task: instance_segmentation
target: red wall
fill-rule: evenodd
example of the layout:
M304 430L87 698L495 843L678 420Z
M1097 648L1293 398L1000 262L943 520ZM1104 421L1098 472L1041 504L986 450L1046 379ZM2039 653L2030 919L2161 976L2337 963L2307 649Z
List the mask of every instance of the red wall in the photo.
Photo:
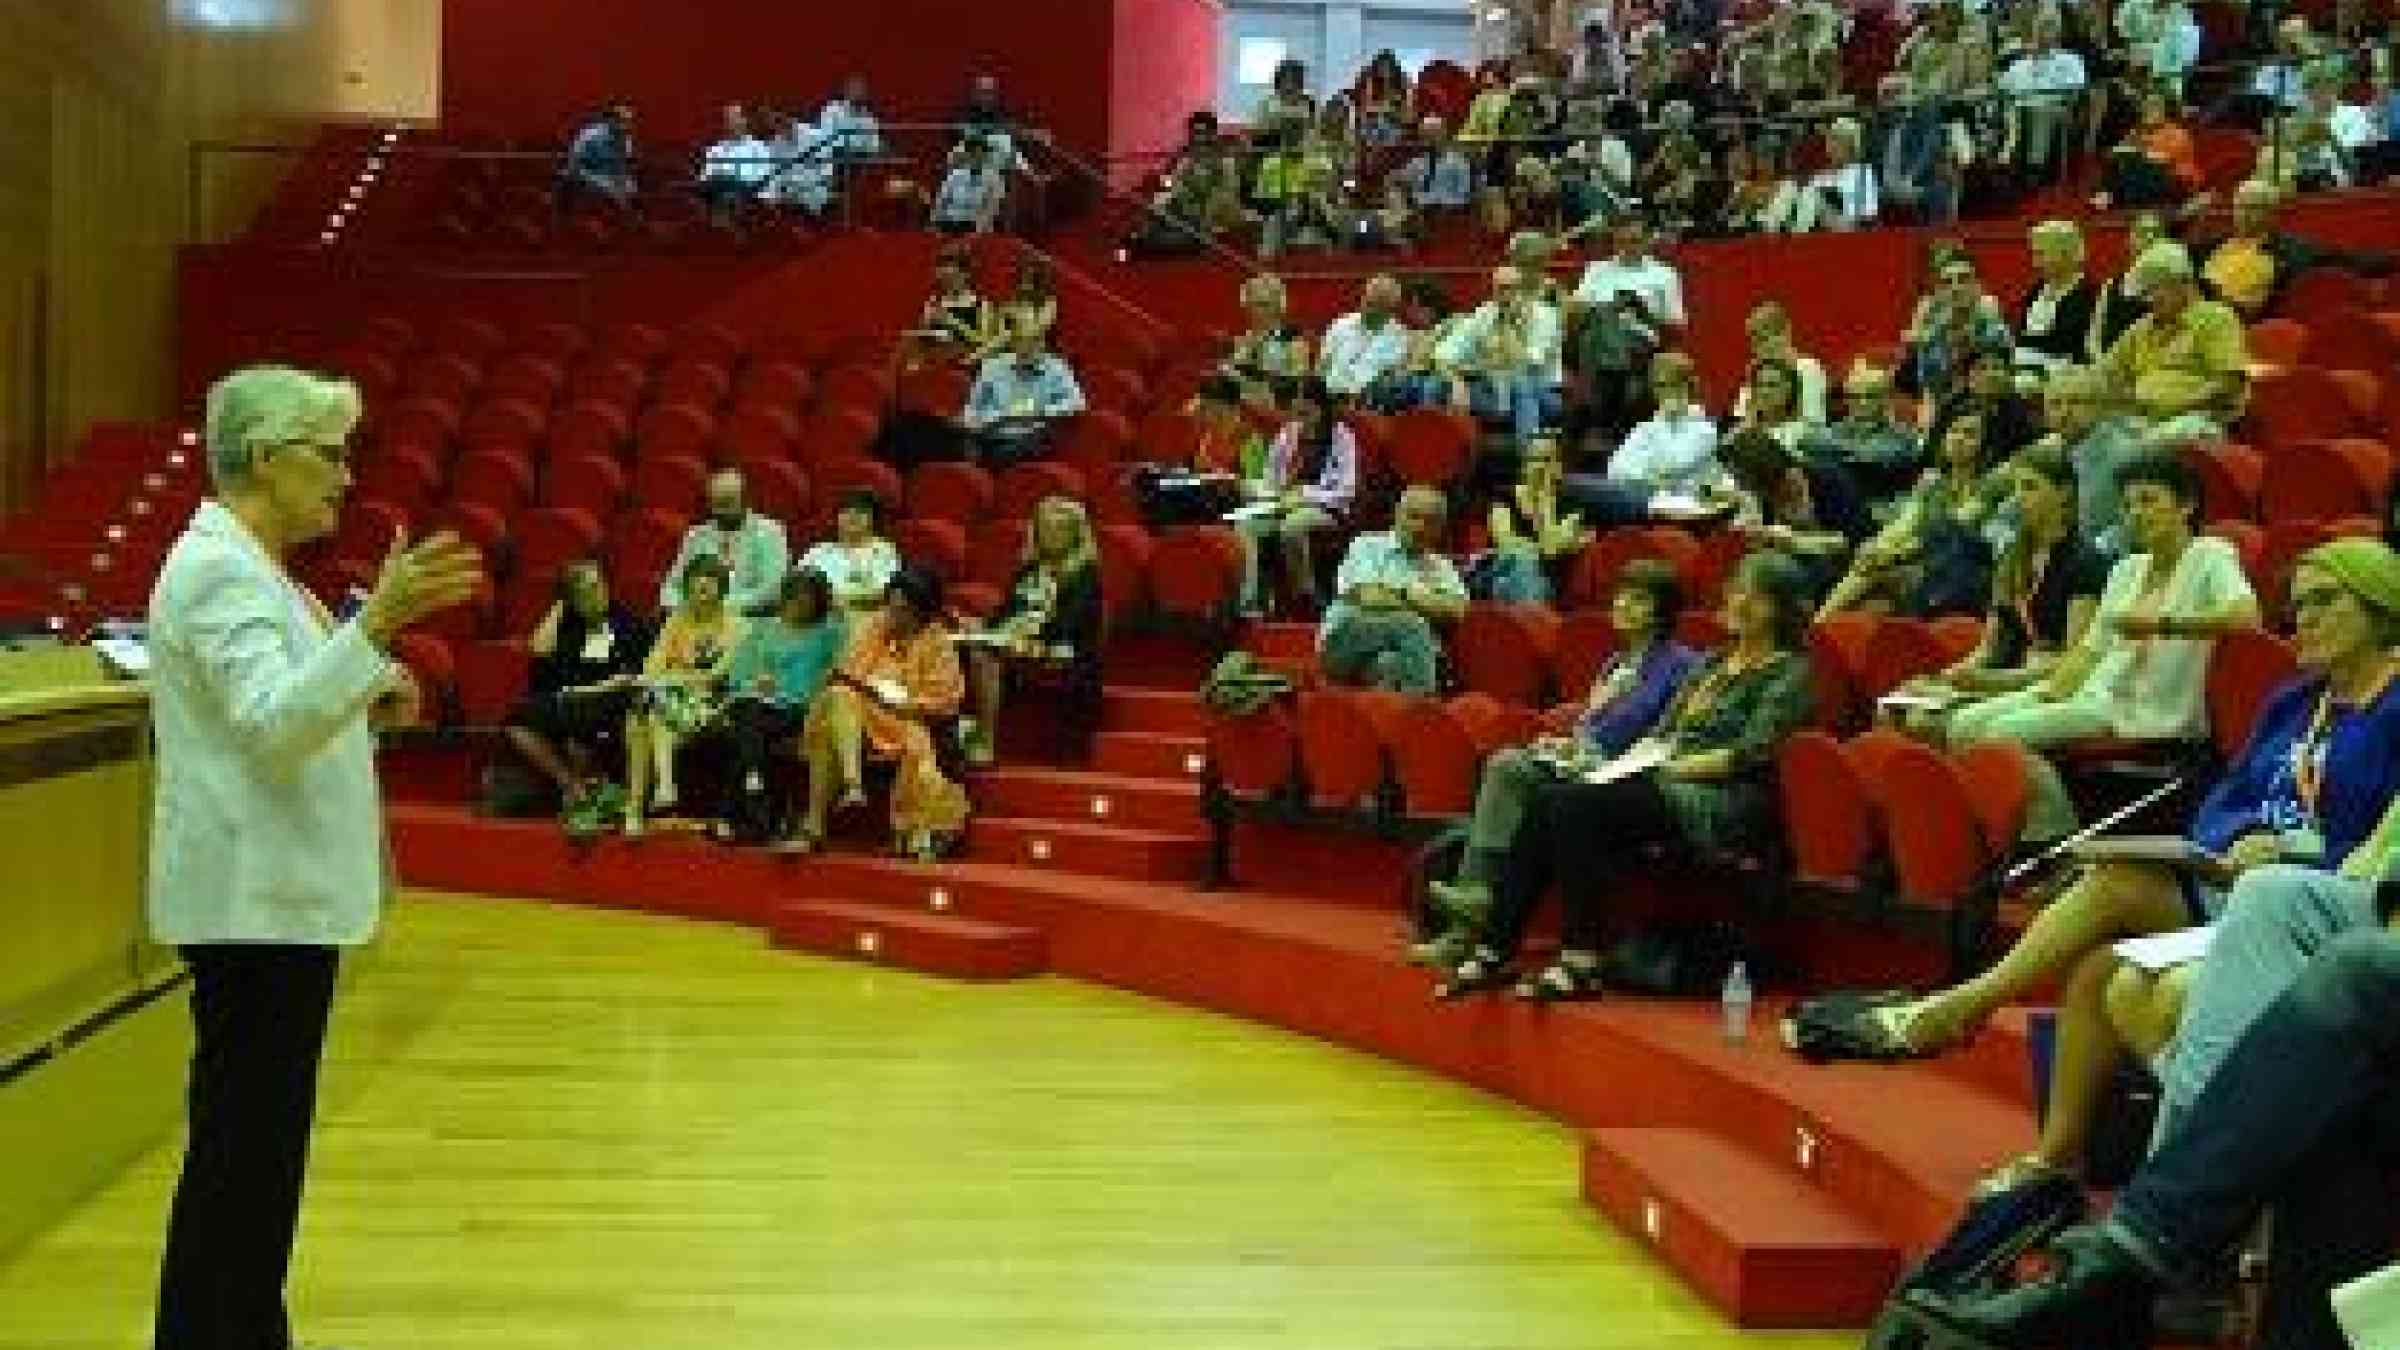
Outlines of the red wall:
M1184 123L1191 112L1213 107L1223 14L1219 0L1117 0L1108 147L1112 156L1166 150L1182 143Z
M593 106L620 94L637 103L644 140L655 146L695 141L715 128L718 108L730 100L757 100L815 110L853 72L866 74L887 119L940 120L958 106L972 72L996 73L1012 106L1054 129L1066 145L1091 153L1110 146L1109 53L1120 3L1126 11L1182 9L1191 0L809 0L444 0L442 119L452 133L552 143Z

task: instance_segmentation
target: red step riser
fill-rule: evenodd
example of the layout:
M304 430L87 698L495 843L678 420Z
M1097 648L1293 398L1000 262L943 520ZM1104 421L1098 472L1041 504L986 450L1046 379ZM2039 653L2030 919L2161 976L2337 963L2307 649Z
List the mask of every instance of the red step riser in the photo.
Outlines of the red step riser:
M973 860L1046 868L1056 872L1188 885L1199 880L1205 860L1205 842L1196 838L1153 838L1099 835L1058 830L1051 822L984 817L970 824L969 855Z
M1106 694L1101 725L1101 730L1196 738L1204 737L1208 718L1195 694L1188 691L1153 692L1112 689Z
M1128 776L1197 783L1201 775L1190 767L1190 757L1205 754L1205 742L1198 738L1156 736L1142 733L1105 732L1097 736L1092 766L1096 771Z
M1039 930L950 919L943 916L872 906L799 902L780 906L769 922L770 940L778 947L960 979L997 980L1025 978L1040 974L1047 965L1046 944Z
M1122 787L1098 788L1062 780L1025 776L1005 771L981 778L973 787L978 809L985 814L1006 817L1049 819L1141 829L1191 833L1204 828L1197 792L1179 783L1134 789ZM1107 810L1101 813L1094 808L1094 798L1106 798Z

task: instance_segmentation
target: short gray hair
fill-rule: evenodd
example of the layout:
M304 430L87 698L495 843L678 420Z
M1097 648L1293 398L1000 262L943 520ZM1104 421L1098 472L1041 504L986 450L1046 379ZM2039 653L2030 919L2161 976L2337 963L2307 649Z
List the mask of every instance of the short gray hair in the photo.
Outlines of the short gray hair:
M2159 283L2189 282L2196 274L2189 254L2183 245L2171 240L2163 240L2152 245L2135 260L2127 274L2127 291L2136 296L2145 296Z
M211 484L220 490L244 484L255 469L261 448L292 443L335 432L346 436L362 416L362 401L357 387L349 381L282 366L256 366L238 370L214 383L207 397L205 440Z

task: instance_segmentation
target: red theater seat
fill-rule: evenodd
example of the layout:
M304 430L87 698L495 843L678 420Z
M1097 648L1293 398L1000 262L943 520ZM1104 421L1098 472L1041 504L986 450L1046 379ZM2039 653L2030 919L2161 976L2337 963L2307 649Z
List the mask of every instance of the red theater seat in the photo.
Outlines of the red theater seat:
M1413 816L1460 816L1472 808L1482 754L1462 719L1444 704L1428 698L1411 698L1402 705L1389 745L1392 769L1408 813Z
M687 457L704 460L716 433L716 420L707 410L689 403L662 403L643 414L637 425L637 457L641 459L664 457Z
M1190 619L1214 619L1227 612L1236 600L1240 582L1240 546L1230 529L1213 525L1171 529L1158 538L1152 553L1149 574L1151 598L1163 613Z
M627 475L619 463L607 454L587 452L553 460L544 471L540 501L549 506L582 508L603 520L612 514L628 490Z
M513 526L516 571L552 574L569 561L595 555L602 539L598 516L583 507L535 507L518 515Z
M814 501L809 476L790 460L779 458L753 458L739 461L734 465L744 476L746 496L751 507L784 523L788 531L809 518Z
M1396 477L1404 484L1447 486L1463 478L1473 461L1478 437L1474 421L1463 414L1441 409L1421 408L1408 410L1391 419L1392 428L1388 448L1388 462Z
M1288 706L1274 705L1246 717L1211 716L1206 731L1209 758L1223 787L1244 796L1259 796L1279 790L1291 782L1299 764L1299 740L1294 713Z
M639 507L663 508L687 515L698 513L704 505L709 468L697 455L661 454L642 458L635 466L631 484L633 503Z
M2202 492L2202 517L2205 522L2255 520L2265 472L2265 458L2247 445L2194 443L2184 447L2179 456L2200 480Z
M1864 867L1880 842L1880 821L1865 776L1833 736L1821 731L1805 730L1788 737L1778 752L1778 780L1787 845L1793 864L1794 879L1805 884L1845 889L1855 886Z
M1467 690L1487 694L1510 704L1540 704L1549 686L1551 660L1557 649L1561 622L1555 610L1543 605L1505 605L1481 603L1471 605L1451 636L1450 644L1460 680Z
M801 428L798 416L784 407L764 404L745 403L736 407L721 423L715 448L719 458L735 461L795 458Z
M996 490L991 475L981 467L963 462L934 462L920 465L910 472L906 486L907 509L913 516L943 519L964 525L978 522L990 514Z
M1321 689L1304 692L1299 699L1298 728L1301 760L1312 803L1320 807L1346 809L1358 807L1381 787L1385 778L1384 745L1368 709L1369 693L1357 690Z
M456 700L461 723L468 726L487 727L503 725L527 686L531 658L523 639L503 638L469 642L455 650Z
M934 570L947 584L967 580L969 546L966 531L955 521L926 517L912 517L898 523L892 530L893 541L905 561Z
M2270 526L2282 521L2327 521L2355 515L2379 516L2383 513L2392 475L2391 452L2379 441L2361 438L2301 441L2278 450L2273 473L2263 479L2259 504L2261 519Z
M558 414L549 427L547 443L548 456L553 462L584 456L618 457L630 438L631 425L630 416L622 407L601 399L578 399Z
M1037 504L1048 497L1059 496L1082 501L1088 494L1088 485L1084 474L1070 466L1050 461L1033 461L1013 466L998 476L994 486L993 514L1010 519L1028 518Z
M681 356L668 364L659 376L651 396L659 403L686 403L705 410L717 408L732 388L732 376L727 366L705 357Z

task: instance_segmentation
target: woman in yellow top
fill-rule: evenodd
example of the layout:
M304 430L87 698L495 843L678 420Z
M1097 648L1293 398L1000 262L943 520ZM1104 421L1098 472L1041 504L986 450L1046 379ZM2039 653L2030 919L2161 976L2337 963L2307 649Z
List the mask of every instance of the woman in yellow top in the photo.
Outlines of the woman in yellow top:
M822 842L837 790L843 808L864 805L864 758L869 753L898 761L890 808L895 852L925 861L942 856L956 846L970 807L963 787L945 777L938 760L933 725L957 714L965 693L965 677L952 636L943 622L942 584L936 575L911 565L892 577L884 609L862 622L857 636L813 707L803 740L811 771L804 820L782 848L794 852L810 852Z
M742 618L725 602L731 578L723 561L714 554L703 554L686 565L680 579L684 604L666 620L643 666L640 694L626 723L629 788L623 829L629 838L643 834L645 813L671 814L680 803L675 778L676 754L685 740L713 726L724 714L720 686L744 631Z

